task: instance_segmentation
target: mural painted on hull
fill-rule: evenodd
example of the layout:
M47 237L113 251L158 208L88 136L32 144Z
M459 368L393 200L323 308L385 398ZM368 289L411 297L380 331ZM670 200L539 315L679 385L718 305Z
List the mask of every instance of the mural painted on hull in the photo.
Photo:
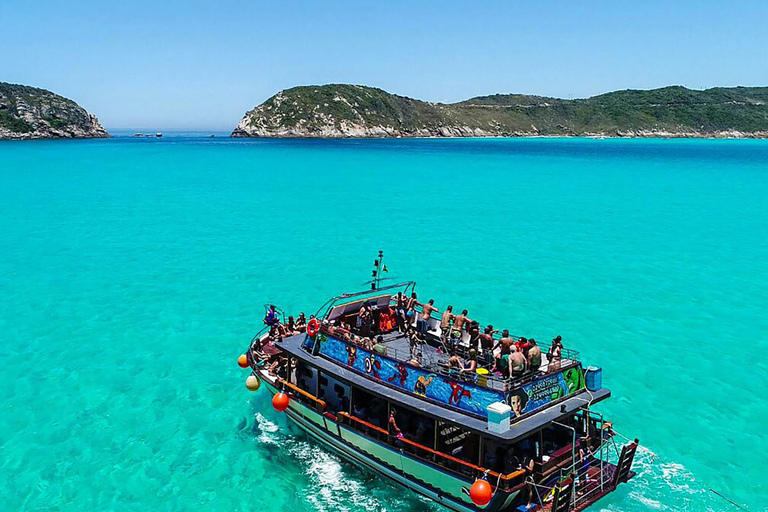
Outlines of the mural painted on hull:
M482 417L487 415L487 407L493 403L505 400L501 392L464 382L458 382L450 378L408 365L346 342L324 333L320 333L320 353L343 364L384 383L391 385L432 400L450 405Z
M542 407L552 402L581 390L585 387L583 372L580 365L555 374L545 376L523 386L511 392L507 401L512 409L512 414L518 417Z

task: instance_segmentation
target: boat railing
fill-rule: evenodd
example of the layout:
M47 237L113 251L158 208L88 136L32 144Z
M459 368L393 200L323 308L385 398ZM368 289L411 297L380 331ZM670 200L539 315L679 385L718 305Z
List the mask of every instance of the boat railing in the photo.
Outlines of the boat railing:
M276 380L283 390L288 389L302 402L312 407L316 410L321 413L325 411L327 406L326 402L305 391L297 386L283 379Z
M495 486L507 491L524 484L527 471L521 470L508 474L501 474L433 449L406 438L392 435L386 430L354 416L344 412L339 412L337 416L340 422L365 433L369 436L399 448L429 463L438 465L442 468L469 478L479 478L484 476L488 477L490 483Z

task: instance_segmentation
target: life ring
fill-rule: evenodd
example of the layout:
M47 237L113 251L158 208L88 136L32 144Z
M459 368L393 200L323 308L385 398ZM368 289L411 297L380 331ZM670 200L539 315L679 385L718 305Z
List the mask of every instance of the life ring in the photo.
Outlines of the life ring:
M307 333L310 337L314 337L319 331L320 327L320 323L319 322L315 317L308 322L307 327Z

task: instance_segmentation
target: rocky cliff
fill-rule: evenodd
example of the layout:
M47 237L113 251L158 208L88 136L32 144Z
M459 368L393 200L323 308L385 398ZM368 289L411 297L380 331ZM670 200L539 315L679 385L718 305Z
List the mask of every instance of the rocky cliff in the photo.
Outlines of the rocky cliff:
M295 87L280 92L246 114L232 133L232 137L461 137L484 136L586 136L653 137L768 137L768 88L716 88L700 91L675 86L652 90L630 90L613 92L585 99L567 100L537 96L513 94L478 97L452 104L431 103L388 93L380 89L356 85L332 84L333 85Z
M0 139L78 138L101 138L110 136L95 117L73 101L43 89L0 82Z

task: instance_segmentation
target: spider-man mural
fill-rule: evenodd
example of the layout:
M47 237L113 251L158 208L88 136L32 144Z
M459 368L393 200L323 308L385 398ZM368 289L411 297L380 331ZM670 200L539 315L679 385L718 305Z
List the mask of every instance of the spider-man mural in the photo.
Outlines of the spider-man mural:
M401 387L404 387L406 380L408 376L408 372L406 368L403 364L396 364L395 366L397 373L392 375L387 381L392 382L399 377Z
M471 392L452 380L446 379L444 377L443 381L449 385L452 389L452 393L449 397L449 405L458 404L462 397L472 398Z

